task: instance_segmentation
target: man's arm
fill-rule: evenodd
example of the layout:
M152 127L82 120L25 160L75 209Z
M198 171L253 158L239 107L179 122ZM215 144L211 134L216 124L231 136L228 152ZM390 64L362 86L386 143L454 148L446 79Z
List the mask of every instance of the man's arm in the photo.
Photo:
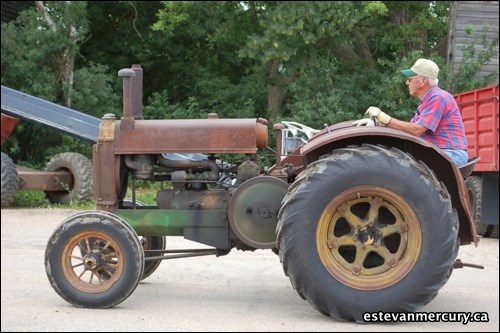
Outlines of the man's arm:
M427 129L424 127L415 123L411 123L409 122L403 121L393 118L391 118L391 120L387 126L387 127L397 129L416 136L421 136Z

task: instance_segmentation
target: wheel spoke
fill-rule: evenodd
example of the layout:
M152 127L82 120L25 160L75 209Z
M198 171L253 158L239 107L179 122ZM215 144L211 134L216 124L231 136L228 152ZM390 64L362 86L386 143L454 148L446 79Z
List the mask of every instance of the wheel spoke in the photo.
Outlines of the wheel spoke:
M117 258L117 256L116 252L113 251L113 252L102 255L102 256L105 260L107 263L109 258L110 259Z
M81 280L83 275L87 272L87 270L83 270L78 276L78 279Z
M85 238L85 242L87 247L86 252L87 253L91 252L91 249L88 238Z
M390 252L386 247L383 246L381 247L372 248L372 251L378 254L383 258L385 262L389 261L393 256Z
M397 234L405 232L407 232L407 228L406 224L405 223L401 223L399 224L393 225L389 225L381 227L380 229L382 232L382 237L386 237L393 234Z
M363 268L363 265L369 252L366 246L358 244L358 246L356 246L356 250L355 259L352 265L352 272L354 275L358 275L362 272Z
M343 235L345 236L337 237L333 236L328 239L328 244L329 248L333 251L337 251L339 247L343 246L354 245L355 243L352 238L352 235Z
M344 217L347 222L352 228L354 230L355 230L363 226L366 222L366 221L357 216L351 212L350 207L350 205L345 204L341 206L340 206L338 210L340 213L342 217Z
M103 251L107 249L108 249L108 248L111 244L111 242L107 241L106 241L105 245L102 250Z
M84 265L83 260L82 262L71 266L73 268L74 268Z
M368 212L366 217L366 221L370 224L374 224L375 220L379 219L378 218L380 208L382 203L382 199L378 197L374 198L370 198L369 203L370 201L370 208Z

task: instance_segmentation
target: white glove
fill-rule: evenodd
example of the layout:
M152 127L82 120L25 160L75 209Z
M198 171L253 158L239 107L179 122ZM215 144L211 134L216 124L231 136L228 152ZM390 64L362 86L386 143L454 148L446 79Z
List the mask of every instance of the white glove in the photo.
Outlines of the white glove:
M391 117L379 109L379 108L371 106L372 107L369 107L365 113L366 116L367 114L370 118L375 117L376 117L379 122L382 126L387 126L391 120Z
M352 124L358 126L356 127L363 126L375 126L375 124L373 120L369 118L362 118L364 119L357 120L352 123Z

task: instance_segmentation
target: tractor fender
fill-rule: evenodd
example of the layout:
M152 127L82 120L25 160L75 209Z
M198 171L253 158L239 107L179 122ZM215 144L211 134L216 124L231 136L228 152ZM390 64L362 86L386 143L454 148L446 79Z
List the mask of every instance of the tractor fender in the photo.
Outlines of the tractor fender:
M479 241L477 237L470 204L464 179L459 169L443 151L433 144L419 137L397 130L389 128L372 126L363 126L359 127L353 126L352 121L348 121L329 126L318 133L299 149L305 168L309 164L319 159L324 155L330 154L332 150L354 145L371 144L377 144L398 149L410 154L416 159L425 163L428 167L445 186L452 197L452 205L457 211L460 225L459 234L461 245L465 245L473 242L476 246Z

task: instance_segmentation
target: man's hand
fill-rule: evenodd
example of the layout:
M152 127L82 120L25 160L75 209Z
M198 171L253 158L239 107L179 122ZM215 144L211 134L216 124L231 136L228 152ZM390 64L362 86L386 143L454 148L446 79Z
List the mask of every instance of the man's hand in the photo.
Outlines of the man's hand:
M371 118L375 116L382 126L387 126L391 120L391 117L379 109L379 108L371 106L372 107L369 107L365 113L365 115L367 115Z
M358 126L356 127L363 126L375 126L375 124L373 120L369 118L365 118L363 119L357 120L352 123L352 124Z

